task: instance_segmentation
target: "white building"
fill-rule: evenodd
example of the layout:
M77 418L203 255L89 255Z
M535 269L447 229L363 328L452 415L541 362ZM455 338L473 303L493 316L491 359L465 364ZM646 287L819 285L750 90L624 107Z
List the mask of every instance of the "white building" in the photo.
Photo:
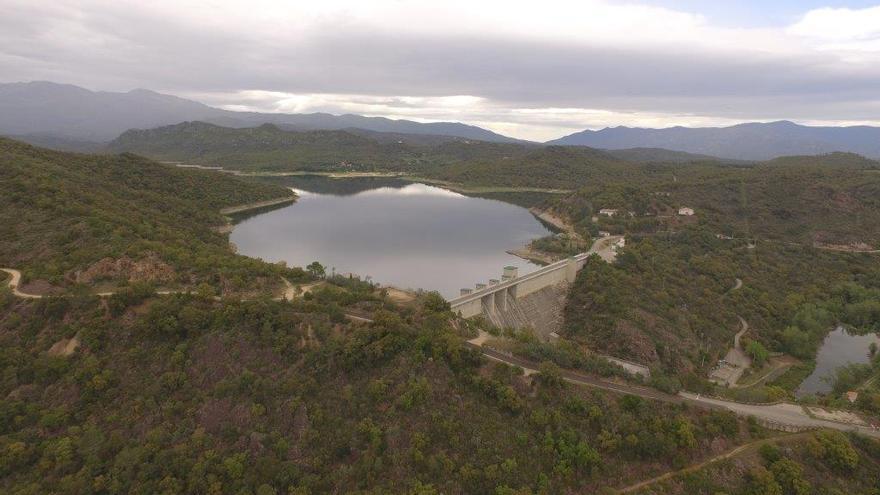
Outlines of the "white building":
M599 214L605 216L612 217L618 214L618 210L616 209L600 209Z
M694 209L693 209L689 207L683 207L678 210L678 215L683 216L693 216L695 213Z

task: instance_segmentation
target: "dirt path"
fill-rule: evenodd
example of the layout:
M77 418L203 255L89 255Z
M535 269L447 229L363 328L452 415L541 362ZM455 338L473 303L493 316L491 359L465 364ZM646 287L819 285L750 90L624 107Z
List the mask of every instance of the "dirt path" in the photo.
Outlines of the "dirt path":
M612 236L601 238L595 241L587 253L590 254L597 254L604 260L609 263L616 261L617 251L617 244L625 237L621 236Z
M712 464L756 451L763 445L771 443L777 443L781 441L790 441L808 437L809 433L798 433L783 436L759 440L744 444L724 453L715 456L711 458L679 470L669 472L664 474L626 487L618 490L618 493L630 493L647 487L656 483L670 479L680 475L698 471Z
M743 317L736 315L740 322L741 329L734 335L734 345L727 353L724 358L710 374L710 380L719 384L734 388L740 388L737 383L746 369L750 368L752 363L751 359L744 351L741 344L741 338L749 329L749 325ZM734 286L729 290L732 292L740 290L743 286L743 280L736 277Z
M295 285L285 278L281 277L285 287L281 299L288 301L293 301L296 297L301 297L310 292L324 283L323 281L319 281L307 284Z
M7 284L12 291L13 295L23 298L38 299L44 297L43 295L30 294L22 292L19 289L22 273L18 270L7 268L0 268L0 270L10 275L11 277Z
M738 278L735 279L735 284L731 291L736 291L742 288L743 284L743 283L742 279Z

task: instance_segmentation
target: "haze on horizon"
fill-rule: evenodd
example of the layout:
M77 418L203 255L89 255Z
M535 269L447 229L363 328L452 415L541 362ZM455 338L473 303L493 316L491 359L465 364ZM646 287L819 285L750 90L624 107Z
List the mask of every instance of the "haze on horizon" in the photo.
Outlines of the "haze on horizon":
M549 0L542 2L381 0L377 1L333 0L317 2L254 0L248 2L64 0L52 1L0 0L0 82L47 80L101 90L122 91L140 87L189 98L231 110L297 113L350 113L425 121L461 121L519 138L542 141L587 128L623 125L649 127L727 125L748 121L790 120L813 125L880 124L880 2L816 0L705 2L693 0Z

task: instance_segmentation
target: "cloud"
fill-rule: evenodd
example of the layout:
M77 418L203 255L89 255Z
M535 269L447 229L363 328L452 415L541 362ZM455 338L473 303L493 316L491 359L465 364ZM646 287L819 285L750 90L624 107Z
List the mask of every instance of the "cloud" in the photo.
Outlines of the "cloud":
M5 80L45 79L116 90L144 87L189 96L228 108L284 112L347 112L426 120L459 120L530 138L552 137L557 132L609 125L723 124L746 120L797 119L803 121L872 121L880 108L880 9L818 9L806 13L793 25L774 28L732 28L713 25L700 14L637 4L595 0L494 1L360 0L285 1L253 0L247 2L66 0L46 1L0 0L0 73Z

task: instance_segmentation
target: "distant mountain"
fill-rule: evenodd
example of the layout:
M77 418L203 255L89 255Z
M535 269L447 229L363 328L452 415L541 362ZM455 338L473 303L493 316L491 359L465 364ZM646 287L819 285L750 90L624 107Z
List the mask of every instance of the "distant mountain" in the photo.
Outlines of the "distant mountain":
M128 129L147 129L189 121L202 121L229 127L254 127L267 123L286 126L298 130L333 130L357 128L369 131L425 135L439 135L494 142L519 142L514 139L474 126L453 122L422 123L411 121L353 115L333 115L324 113L302 114L284 114L229 111L208 106L194 101L141 89L124 93L106 92L95 92L76 86L46 82L0 84L0 135L14 136L43 144L58 142L108 142Z
M586 130L552 141L546 144L589 146L602 149L659 148L740 160L763 160L792 155L817 155L841 151L861 154L873 158L880 157L880 128L864 126L842 127L817 127L805 126L786 121L768 123L749 123L720 128L693 128L677 127L661 129L652 129L623 127L607 128L596 131Z

